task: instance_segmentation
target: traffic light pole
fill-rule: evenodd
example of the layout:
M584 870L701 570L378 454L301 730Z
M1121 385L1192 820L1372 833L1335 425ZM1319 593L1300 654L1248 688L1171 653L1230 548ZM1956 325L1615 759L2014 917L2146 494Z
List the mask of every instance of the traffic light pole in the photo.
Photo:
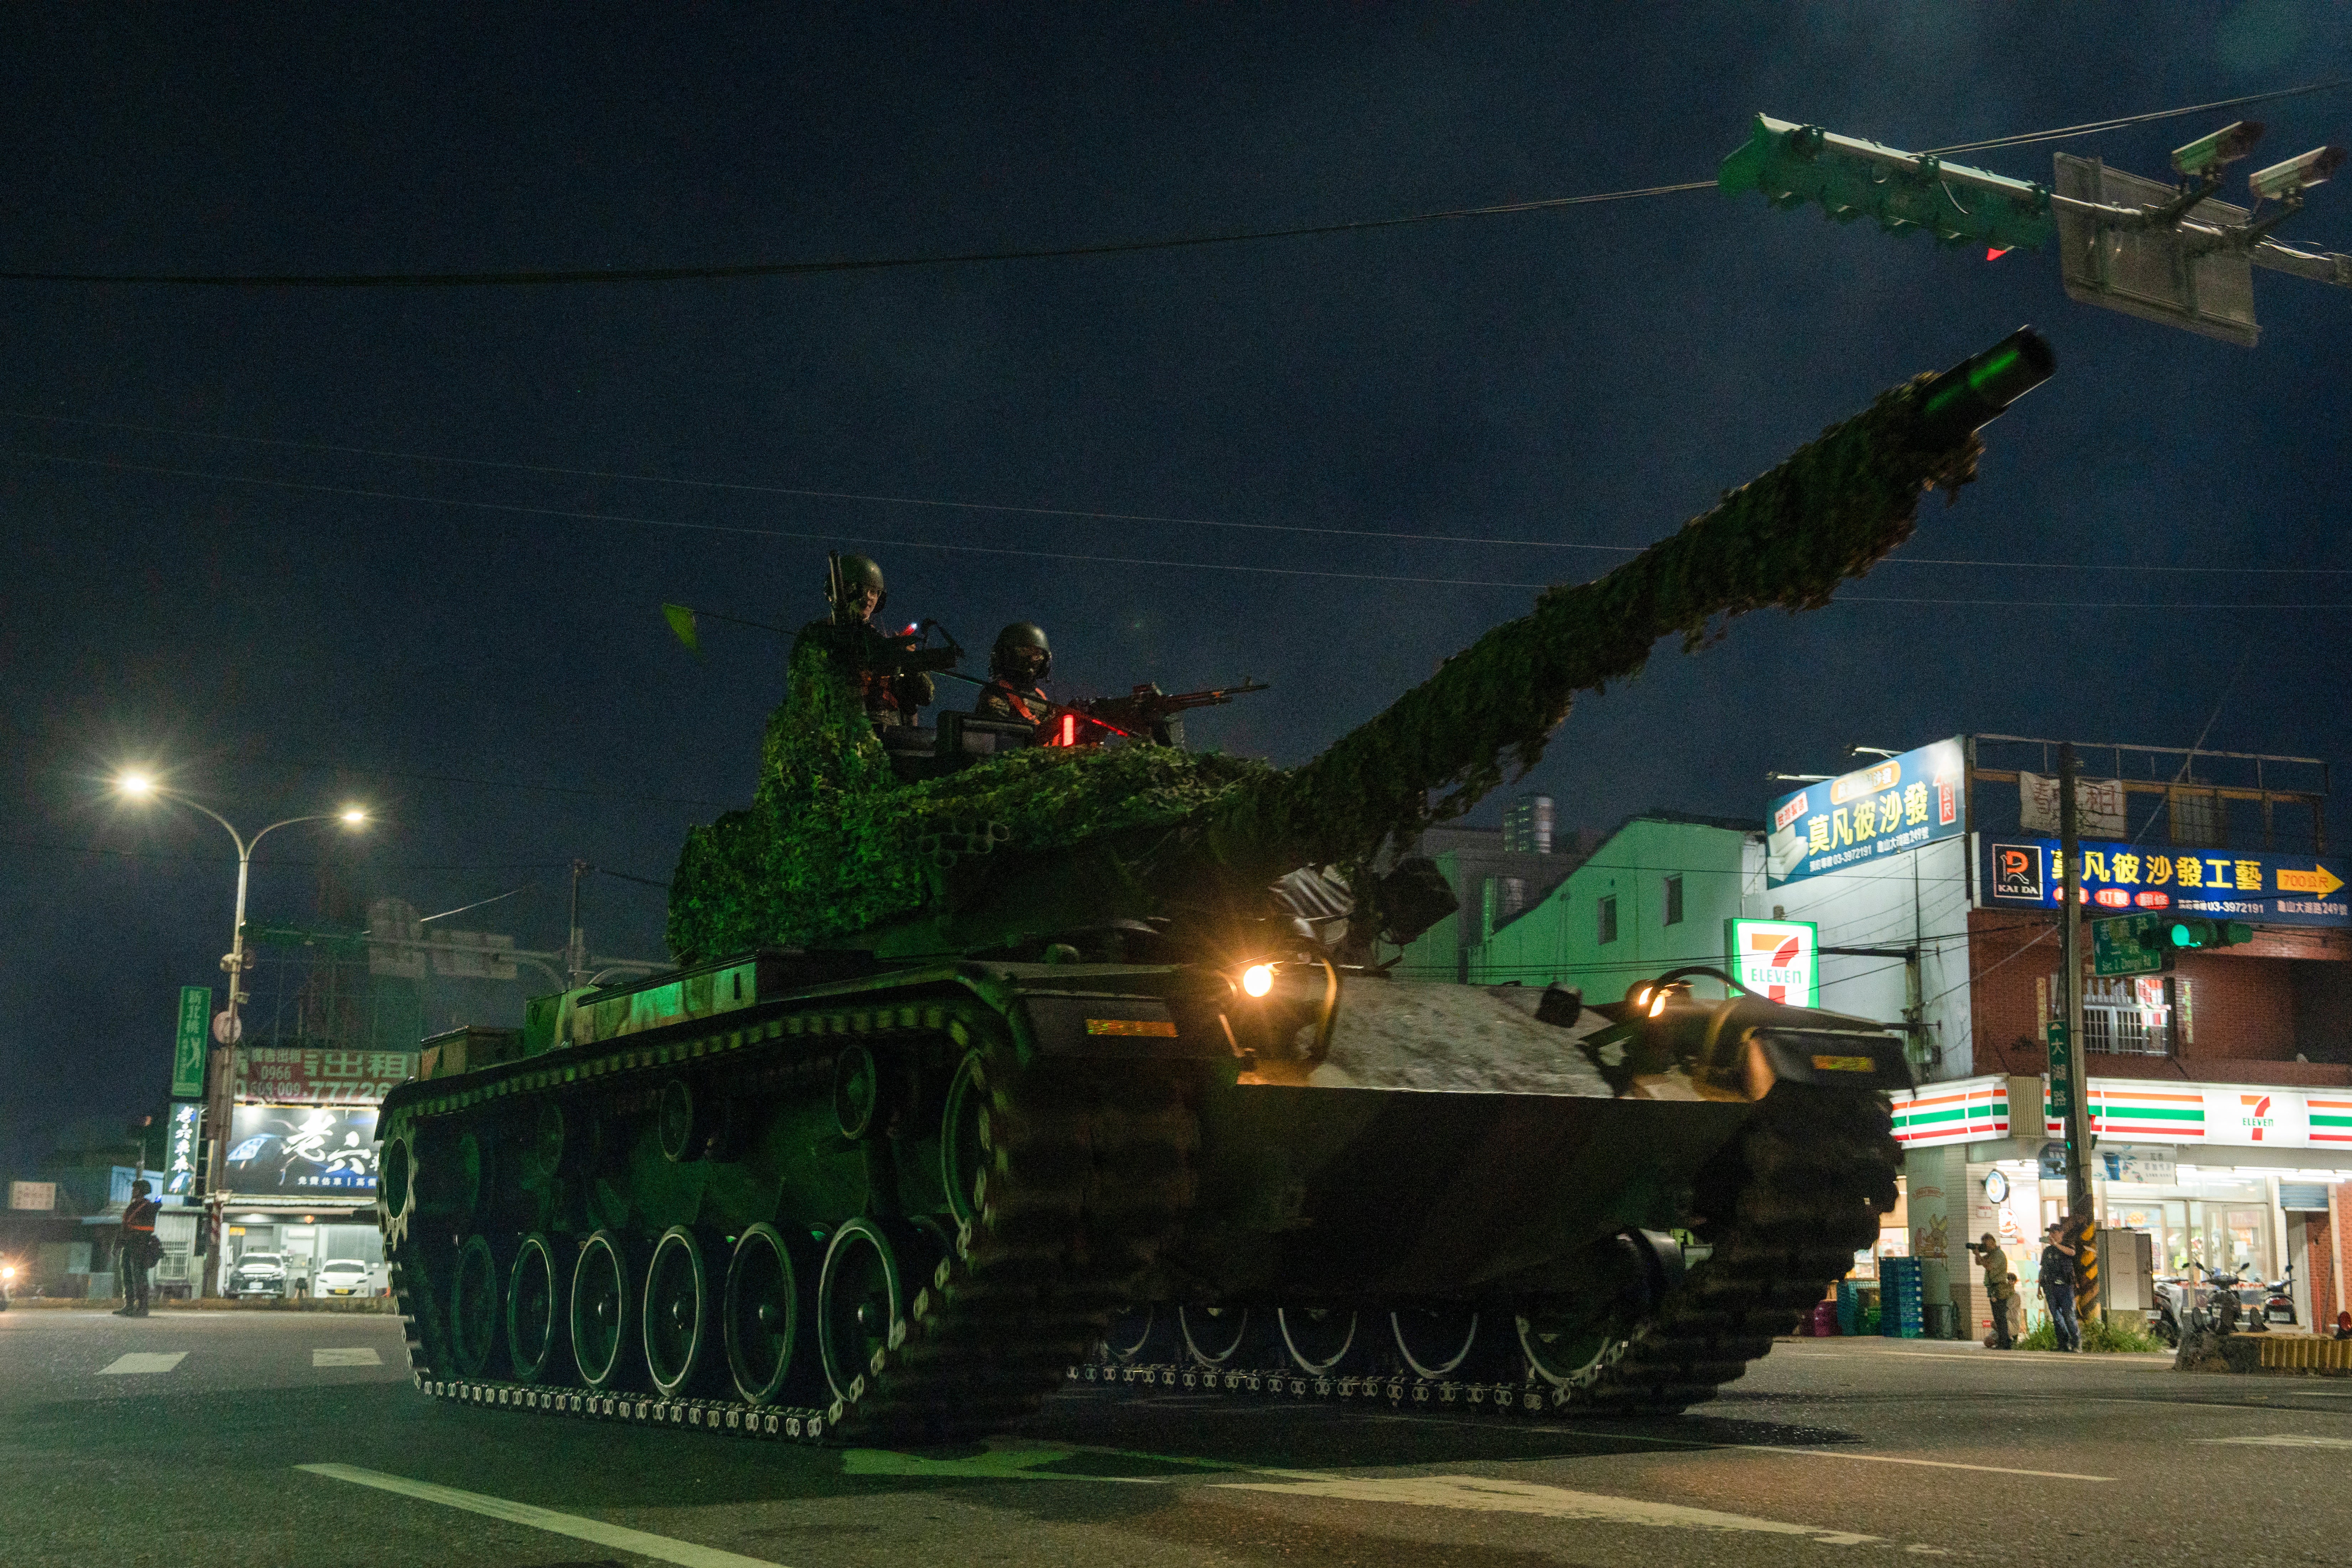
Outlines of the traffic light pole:
M2086 1319L2096 1312L2097 1258L2090 1163L2092 1139L2088 1112L2087 1072L2083 1028L2083 898L2077 784L2078 764L2072 742L2062 742L2059 754L2061 858L2063 866L2062 955L2066 1048L2064 1063L2052 1058L2053 1090L2062 1069L2065 1076L2063 1133L2066 1153L2069 1218L2064 1231L2075 1250L2076 1310Z

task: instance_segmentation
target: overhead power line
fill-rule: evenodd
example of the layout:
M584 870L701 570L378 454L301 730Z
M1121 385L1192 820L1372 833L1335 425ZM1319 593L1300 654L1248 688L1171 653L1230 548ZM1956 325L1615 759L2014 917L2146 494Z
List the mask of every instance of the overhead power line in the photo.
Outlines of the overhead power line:
M1381 217L1254 229L1237 229L1073 246L684 267L404 272L255 273L0 271L0 281L261 289L429 289L557 286L763 279L1138 254L1326 236L1620 202L1717 188L1711 178L1606 192L1463 206ZM2096 134L2135 125L2320 92L2352 83L2352 79L2337 79L2285 89L1962 143L1932 150L1939 155Z
M1713 178L1681 184L1432 211L1379 218L1060 247L873 258L761 262L719 266L459 272L370 273L113 273L0 271L0 281L297 289L427 289L601 284L762 279L1144 253L1329 235L1614 202L1715 188Z
M658 485L724 492L1100 522L1140 523L1386 541L1597 552L1631 556L1648 546L1603 544L1544 539L1362 529L1003 503L814 489L468 458L342 444L323 443L0 409L2 418L295 450L573 479ZM1924 557L1904 555L1885 563L1981 568L2232 575L2352 575L2352 568L2207 566Z
M1539 590L1555 585L1546 581L1450 578L1410 574L1380 574L1273 566L1240 562L1204 562L1051 551L886 537L850 531L796 531L430 495L6 448L0 448L0 458L244 485L290 491L476 510L531 519L602 522L675 531L833 543L844 542L963 554L1299 578L1433 586L1455 586ZM2042 601L1843 595L1834 602L2059 608L2168 609L2321 612L2352 609L2352 604L2250 604L2223 602Z
M2063 139L2071 136L2097 134L2132 126L2294 98L2352 85L2352 78L2339 78L2289 89L2047 130L1927 149L1929 154L1938 156Z

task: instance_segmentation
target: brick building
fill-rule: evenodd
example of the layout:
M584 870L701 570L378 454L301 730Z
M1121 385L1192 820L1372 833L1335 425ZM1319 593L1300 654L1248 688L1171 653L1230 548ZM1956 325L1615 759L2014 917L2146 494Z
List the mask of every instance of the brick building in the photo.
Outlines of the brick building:
M2274 1280L2292 1268L2299 1316L2306 1323L2343 1310L2344 1256L2352 1226L2352 907L2345 898L2352 867L2329 852L2326 832L2326 764L2309 759L2123 746L2076 747L2084 761L2081 880L2085 906L2084 1046L2095 1146L2094 1198L2104 1226L2146 1235L2158 1278L2221 1266ZM1882 1250L1906 1249L1927 1262L1930 1299L1949 1301L1958 1323L1980 1331L1988 1320L1980 1286L1960 1244L1991 1230L2032 1284L2039 1229L2064 1207L2066 1184L2053 1154L2061 1129L2047 1110L2048 1030L2064 1010L2058 950L2063 877L2050 815L2056 742L1979 735L1964 739L1969 846L1965 919L1940 942L1966 952L1965 1006L1945 1010L1946 1049L1916 1095L1897 1098L1897 1132L1906 1145L1906 1225ZM2139 913L2243 922L2251 941L2178 954L2168 974L2101 976L2093 973L2090 920Z

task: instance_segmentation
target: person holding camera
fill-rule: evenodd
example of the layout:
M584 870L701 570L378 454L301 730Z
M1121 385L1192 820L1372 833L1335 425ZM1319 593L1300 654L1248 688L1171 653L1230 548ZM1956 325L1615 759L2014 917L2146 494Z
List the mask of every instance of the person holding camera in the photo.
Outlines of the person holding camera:
M2009 1268L2005 1254L1993 1233L1987 1232L1979 1243L1966 1244L1966 1249L1976 1256L1983 1273L1983 1281L1990 1305L1993 1331L1986 1342L1988 1349L2012 1350L2014 1342L2011 1321L2016 1300L2016 1278Z

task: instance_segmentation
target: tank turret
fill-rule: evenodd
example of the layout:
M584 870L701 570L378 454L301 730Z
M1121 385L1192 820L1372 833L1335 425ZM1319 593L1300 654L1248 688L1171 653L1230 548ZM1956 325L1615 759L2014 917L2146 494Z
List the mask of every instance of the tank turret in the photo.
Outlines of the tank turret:
M761 946L858 948L894 956L1009 951L1120 921L1169 921L1177 911L1231 910L1294 867L1339 864L1358 882L1381 851L1405 848L1423 827L1466 812L1515 769L1532 767L1577 696L1638 673L1661 637L1678 635L1691 650L1719 636L1732 616L1764 608L1814 609L1906 541L1926 491L1954 493L1972 478L1981 448L1974 430L2050 373L2050 351L2024 329L1950 372L1898 387L1601 579L1545 589L1529 614L1495 628L1383 711L1295 771L1155 747L1025 749L914 784L898 782L884 742L821 647L795 647L786 699L771 721L756 804L691 835L672 884L669 943L682 962Z

